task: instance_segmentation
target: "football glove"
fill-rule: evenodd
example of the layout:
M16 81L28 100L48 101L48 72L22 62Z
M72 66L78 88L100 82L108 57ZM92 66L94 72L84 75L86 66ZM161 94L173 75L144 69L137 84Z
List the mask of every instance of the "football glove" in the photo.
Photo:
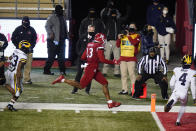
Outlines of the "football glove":
M85 64L81 64L81 68L86 68L88 65L88 63L83 63Z
M120 63L120 61L115 59L113 59L114 64L115 64L119 65Z

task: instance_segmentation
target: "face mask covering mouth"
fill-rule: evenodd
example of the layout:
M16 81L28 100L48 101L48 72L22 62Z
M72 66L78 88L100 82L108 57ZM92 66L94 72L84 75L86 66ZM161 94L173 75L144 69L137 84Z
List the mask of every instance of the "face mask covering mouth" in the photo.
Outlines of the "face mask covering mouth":
M55 13L58 15L63 15L63 10L60 10Z
M22 25L27 28L30 27L30 22L28 21L24 21L23 20Z
M163 10L163 14L167 15L166 14L169 12L167 10Z
M24 16L22 19L22 25L26 28L30 27L30 21L28 16Z
M134 31L135 33L135 29L133 28L129 28L129 32L133 33Z

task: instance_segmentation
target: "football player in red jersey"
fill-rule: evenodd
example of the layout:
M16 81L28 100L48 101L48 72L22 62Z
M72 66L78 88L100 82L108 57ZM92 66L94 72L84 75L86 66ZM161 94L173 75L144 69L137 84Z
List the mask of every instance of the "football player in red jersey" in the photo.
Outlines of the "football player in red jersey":
M101 84L102 84L103 92L106 98L108 104L108 108L117 107L121 105L121 103L117 102L111 100L109 93L108 86L108 82L103 75L98 69L98 66L100 62L108 64L117 64L117 60L113 60L113 61L105 59L104 54L104 48L103 44L105 43L106 38L104 34L100 33L99 33L97 34L96 34L93 42L89 43L88 44L85 51L82 56L81 59L86 61L87 62L84 74L81 79L80 82L80 83L76 81L67 79L65 79L63 75L59 76L56 80L52 82L52 84L59 83L66 83L70 85L78 88L81 89L85 88L90 82L94 79Z

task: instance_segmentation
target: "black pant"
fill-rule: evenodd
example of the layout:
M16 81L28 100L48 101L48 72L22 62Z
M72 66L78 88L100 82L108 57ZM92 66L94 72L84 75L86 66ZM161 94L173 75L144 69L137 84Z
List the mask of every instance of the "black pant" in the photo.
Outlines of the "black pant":
M77 73L75 79L75 81L80 82L80 80L82 76L83 72L83 68L81 68L82 61L81 61L80 57L78 57L77 62ZM91 87L91 83L89 83L85 89L86 92L89 92ZM78 88L74 87L73 90L75 92L77 92Z
M162 98L165 99L167 98L168 100L168 94L167 92L168 88L168 84L165 80L161 80L163 79L163 75L162 72L157 72L157 73L152 75L145 73L142 74L142 78L138 81L139 80L136 80L135 85L135 91L134 95L135 97L139 97L141 95L143 89L142 84L144 84L148 79L153 78L156 84L160 84L159 85L161 89Z
M0 85L6 84L5 83L6 81L4 73L4 64L1 68L0 66Z
M56 54L57 55L59 68L60 70L60 72L65 73L65 63L64 65L65 61L65 42L64 40L60 41L58 45L55 45L52 40L48 39L47 40L48 56L48 58L45 64L44 71L45 72L50 72L50 68L51 68L55 59Z

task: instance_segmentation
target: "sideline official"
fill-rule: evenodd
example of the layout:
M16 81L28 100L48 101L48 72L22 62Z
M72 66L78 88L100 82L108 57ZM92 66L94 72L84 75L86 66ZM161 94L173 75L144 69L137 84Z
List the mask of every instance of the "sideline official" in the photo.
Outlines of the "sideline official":
M139 74L136 79L135 84L135 92L133 96L133 98L138 99L139 97L142 93L142 84L144 84L147 80L151 78L154 79L156 84L160 84L159 85L161 89L162 98L166 100L168 99L168 95L167 92L168 88L167 75L167 68L165 63L162 59L157 53L156 55L156 49L153 47L152 46L149 50L149 54L145 56L142 57L138 63L138 74ZM161 72L160 68L162 67L163 68L163 72Z

